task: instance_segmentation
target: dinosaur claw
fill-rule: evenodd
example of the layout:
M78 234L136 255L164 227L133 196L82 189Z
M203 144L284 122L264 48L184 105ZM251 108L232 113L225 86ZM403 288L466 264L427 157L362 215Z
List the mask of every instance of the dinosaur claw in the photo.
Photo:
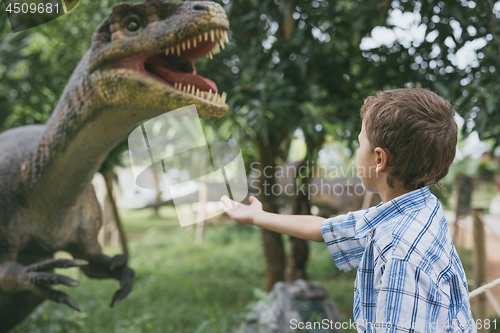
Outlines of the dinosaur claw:
M133 278L135 274L134 270L130 269L125 270L122 275L120 279L120 287L123 287L125 284L130 282L131 283Z
M128 281L117 291L113 297L112 301L110 306L113 307L119 303L123 299L131 292L133 284L131 280L129 281Z
M62 302L69 306L71 308L79 312L80 312L80 309L77 303L71 297L67 296Z
M72 287L75 287L79 285L79 281L70 278L66 276L57 274L42 272L28 272L26 277L29 282L45 286L60 284Z
M37 263L33 264L27 267L27 272L45 271L54 269L55 268L65 268L85 266L89 264L87 260L77 259L50 259Z
M117 267L126 265L128 261L128 258L124 255L115 255L111 260L110 266L110 270L114 270Z

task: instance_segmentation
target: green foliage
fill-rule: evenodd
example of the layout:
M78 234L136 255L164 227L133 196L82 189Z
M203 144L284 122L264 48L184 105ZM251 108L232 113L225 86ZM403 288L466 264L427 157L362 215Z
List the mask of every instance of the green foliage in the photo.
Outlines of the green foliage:
M500 12L494 7L497 2L488 0L470 1L416 1L398 0L391 3L395 10L418 13L421 18L418 24L425 28L425 38L424 42L401 43L397 42L390 46L372 50L364 54L372 60L374 67L379 69L377 79L384 83L384 87L388 85L399 86L420 86L432 89L455 104L457 110L469 123L462 128L465 135L477 130L481 139L493 138L497 147L500 140L500 127L498 126L500 118L500 82L498 78L500 47L500 26L498 22ZM459 50L476 44L477 58L464 67L453 61Z

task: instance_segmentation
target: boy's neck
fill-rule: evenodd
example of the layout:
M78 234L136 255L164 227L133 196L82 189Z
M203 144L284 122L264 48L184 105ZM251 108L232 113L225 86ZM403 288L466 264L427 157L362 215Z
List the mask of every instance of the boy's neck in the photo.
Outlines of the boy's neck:
M390 188L387 184L383 184L378 190L377 192L380 196L382 200L383 204L395 198L407 193L411 192L411 190L409 190L404 187L402 182L394 181L393 184L394 188Z

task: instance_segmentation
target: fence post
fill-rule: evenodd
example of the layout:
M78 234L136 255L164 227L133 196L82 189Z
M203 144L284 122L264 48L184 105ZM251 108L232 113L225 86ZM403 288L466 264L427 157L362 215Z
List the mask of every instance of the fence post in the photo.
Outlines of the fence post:
M487 265L486 250L484 226L482 218L483 208L472 208L474 248L473 250L474 264L474 275L475 287L478 288L486 283L486 271ZM488 315L487 298L486 294L482 292L475 300L475 313L474 318L477 323L478 333L488 333L490 329L485 329L483 324L485 319L489 319Z

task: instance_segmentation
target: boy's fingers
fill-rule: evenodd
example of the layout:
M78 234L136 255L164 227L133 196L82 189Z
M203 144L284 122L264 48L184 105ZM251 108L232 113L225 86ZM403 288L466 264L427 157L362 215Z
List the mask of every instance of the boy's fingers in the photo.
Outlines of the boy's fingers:
M221 207L222 211L224 212L228 212L229 211L229 207L228 209L224 203L223 203Z
M220 200L223 204L228 210L234 207L235 207L235 202L225 195L223 195Z

